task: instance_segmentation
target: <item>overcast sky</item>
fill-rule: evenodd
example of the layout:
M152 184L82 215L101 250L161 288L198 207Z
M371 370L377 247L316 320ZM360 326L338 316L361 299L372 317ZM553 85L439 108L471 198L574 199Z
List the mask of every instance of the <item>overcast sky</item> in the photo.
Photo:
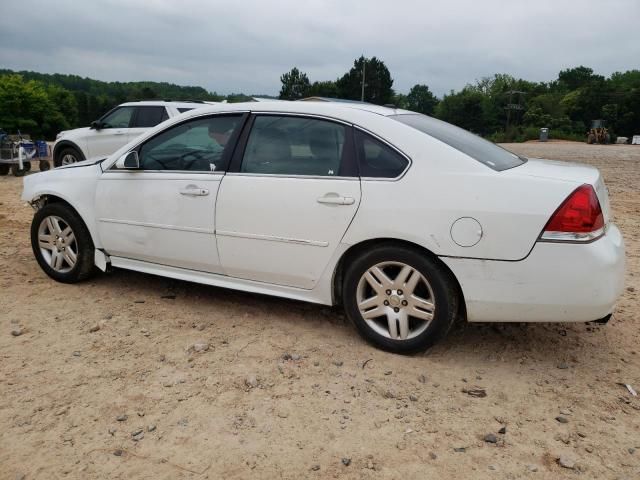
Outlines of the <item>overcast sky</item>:
M233 92L277 94L280 88L279 75L295 66L308 74L311 81L336 79L349 69L360 55L380 57L390 70L396 91L406 93L415 83L426 83L438 96L492 73L505 73L535 81L553 80L561 69L583 64L604 75L640 67L640 0L420 0L284 0L280 1L242 0L223 1L209 0L58 0L54 1L2 0L0 11L0 67L49 73L70 73L108 81L152 80L199 86L225 94Z

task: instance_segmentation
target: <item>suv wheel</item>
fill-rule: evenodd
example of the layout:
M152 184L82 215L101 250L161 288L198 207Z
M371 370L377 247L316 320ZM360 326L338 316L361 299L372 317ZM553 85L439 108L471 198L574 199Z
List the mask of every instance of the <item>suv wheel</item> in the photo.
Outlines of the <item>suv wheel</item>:
M94 246L89 232L83 221L71 207L61 203L53 203L46 205L35 213L31 227L31 243L34 254L40 266L48 276L60 282L67 283L76 283L89 277L94 272Z
M410 353L427 349L447 333L457 317L459 298L455 284L449 272L438 262L416 249L390 244L383 244L367 252L351 263L344 277L343 290L343 301L346 314L354 323L362 336L377 347L396 353Z
M81 161L82 157L76 149L72 147L64 147L55 158L55 167L72 164Z

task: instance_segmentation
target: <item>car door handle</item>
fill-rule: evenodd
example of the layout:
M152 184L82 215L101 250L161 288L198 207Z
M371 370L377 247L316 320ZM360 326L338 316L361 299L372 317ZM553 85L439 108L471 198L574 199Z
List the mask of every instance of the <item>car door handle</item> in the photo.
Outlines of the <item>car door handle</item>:
M209 195L209 190L204 188L201 188L195 185L189 185L184 188L179 190L180 195L195 196L205 196Z
M351 205L355 203L355 199L353 197L349 197L334 195L330 195L328 194L324 196L317 199L317 202L322 204L343 205Z
M117 131L112 134L114 135L124 135L126 132L121 131Z

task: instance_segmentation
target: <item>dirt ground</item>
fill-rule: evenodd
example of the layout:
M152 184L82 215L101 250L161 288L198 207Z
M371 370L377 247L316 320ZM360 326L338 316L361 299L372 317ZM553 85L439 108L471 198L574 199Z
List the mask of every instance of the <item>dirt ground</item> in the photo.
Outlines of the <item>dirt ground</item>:
M587 162L600 168L609 187L615 221L623 231L627 250L627 284L614 317L606 327L582 324L504 325L460 325L441 343L425 354L406 357L383 353L364 343L337 309L215 288L124 271L103 275L78 285L61 285L47 278L34 261L29 241L30 208L20 201L21 179L0 176L0 479L25 479L338 478L361 479L465 478L548 479L567 478L640 479L640 396L634 398L621 383L640 389L639 289L640 285L640 146L590 146L573 143L528 143L506 147L527 156ZM464 391L482 387L487 397L475 397ZM193 351L194 344L208 343L207 351Z

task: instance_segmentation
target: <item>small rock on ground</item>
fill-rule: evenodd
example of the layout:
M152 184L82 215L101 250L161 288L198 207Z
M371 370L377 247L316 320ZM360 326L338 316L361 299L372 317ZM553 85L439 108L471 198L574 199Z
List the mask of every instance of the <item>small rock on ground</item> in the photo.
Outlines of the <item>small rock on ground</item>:
M564 468L570 469L574 469L575 467L575 461L572 459L568 457L564 456L560 456L557 460L557 463Z
M490 433L484 436L484 441L488 443L493 443L493 444L497 443L498 439L497 438L493 433Z
M15 337L17 337L23 335L25 331L22 327L21 327L11 330L11 335Z

